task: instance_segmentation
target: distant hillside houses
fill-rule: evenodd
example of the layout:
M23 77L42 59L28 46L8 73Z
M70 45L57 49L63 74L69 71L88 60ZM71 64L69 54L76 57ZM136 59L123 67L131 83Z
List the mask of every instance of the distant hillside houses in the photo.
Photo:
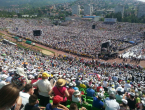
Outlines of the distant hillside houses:
M32 18L33 16L33 18L38 16L36 15L22 15L23 18L30 18L28 17Z

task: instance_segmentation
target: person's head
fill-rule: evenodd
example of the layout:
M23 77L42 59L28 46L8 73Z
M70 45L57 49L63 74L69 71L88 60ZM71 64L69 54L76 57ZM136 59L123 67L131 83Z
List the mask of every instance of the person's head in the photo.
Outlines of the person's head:
M124 107L125 106L126 107L128 103L129 102L125 99L122 99L122 103Z
M118 95L122 95L122 92L121 91L117 91Z
M70 108L69 110L78 110L78 107L76 103L71 103Z
M58 106L59 105L62 100L63 102L63 98L58 95L57 95L53 97L53 105Z
M131 92L130 94L130 98L133 99L135 98L135 93Z
M77 90L72 94L76 97L79 97L81 94L79 90Z
M35 77L36 81L38 79L38 75L36 75Z
M25 92L31 94L29 95L33 95L34 91L34 89L32 85L33 84L26 84L26 86L24 88Z
M112 92L109 96L110 99L115 99L115 96Z
M6 80L8 76L5 74L4 73L1 77L1 80Z
M8 108L11 108L16 102L19 96L19 91L15 85L9 84L5 86L3 86L0 90L0 100L1 98L0 103L0 110L4 110Z
M29 104L31 105L35 105L38 101L37 96L34 94L30 96L29 99Z
M104 95L102 93L98 93L98 99L100 100L104 98Z
M62 79L58 79L56 83L57 87L61 87L65 86L66 82L66 80Z
M42 79L48 79L49 76L51 76L47 73L45 71L42 75Z
M69 83L69 88L72 88L73 87L73 83Z
M22 68L17 68L16 70L16 74L20 76L25 76L24 71L24 69Z

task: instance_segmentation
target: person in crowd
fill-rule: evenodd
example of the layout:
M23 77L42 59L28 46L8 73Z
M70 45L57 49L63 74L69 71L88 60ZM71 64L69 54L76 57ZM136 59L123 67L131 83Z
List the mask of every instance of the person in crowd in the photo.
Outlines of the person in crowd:
M105 91L108 91L108 87L107 89L108 85L107 79L106 78L103 82L103 87Z
M87 92L87 96L92 97L96 96L95 95L95 90L92 89L94 86L92 83L86 91Z
M11 81L14 75L14 72L11 72L9 75L9 77L7 77L6 82L12 83L11 82Z
M24 92L22 91L20 91L20 94L19 92L21 99L22 97L22 101L23 107L29 102L29 98L31 94L32 96L34 92L34 89L32 85L33 84L26 84L26 86L24 88Z
M96 97L93 97L93 102L92 106L98 108L99 109L103 109L104 105L104 103L100 100L103 100L104 96L102 93L98 93Z
M8 76L5 74L4 73L1 77L0 85L0 89L4 86L8 84L6 81L6 80Z
M29 98L29 103L26 104L24 110L44 110L46 108L44 107L38 107L34 105L39 104L39 102L36 95L31 95Z
M71 103L69 110L88 110L84 107L78 109L78 107L76 103Z
M13 79L12 77L12 82L11 80L12 84L18 85L16 86L21 90L24 88L27 83L29 83L29 82L26 75L25 76L24 69L22 68L17 68L16 70L16 74L15 72Z
M49 102L50 98L48 94L48 92L50 92L52 88L52 87L49 81L48 82L49 73L48 75L45 71L42 75L42 80L38 80L37 82L33 83L33 86L37 87L39 90L39 95L40 103L38 103L42 106L46 106Z
M119 103L116 101L114 93L113 93L109 95L109 99L106 99L104 102L104 104L105 110L119 110L120 108Z
M68 108L61 104L59 103L63 101L63 97L61 97L58 95L57 95L53 97L53 103L48 103L46 106L46 110L70 110Z
M61 101L61 104L65 106L66 106L67 102L67 98L69 95L67 88L65 87L66 85L66 80L62 79L58 79L56 83L56 85L49 93L49 95L53 93L56 95L58 95L62 97L63 97L63 101Z
M0 100L1 98L0 103L0 110L8 110L17 103L18 107L16 109L18 110L20 108L22 101L21 97L19 97L19 89L17 89L17 86L10 84L3 86L0 90Z
M82 102L81 98L81 94L79 90L77 90L73 93L72 98L72 102L73 102L79 103L77 102L81 103Z
M100 83L99 86L97 88L97 92L99 92L101 88L103 89L102 85Z
M118 89L116 96L115 96L117 101L121 101L123 97L121 90L123 89Z
M128 79L127 82L124 86L124 90L126 91L128 91L126 90L131 88L130 81Z
M73 85L70 81L69 86L70 87L66 90L68 90L69 96L66 98L71 101L72 101L72 96L75 91L72 87L73 87Z
M136 107L135 108L136 102L135 97L135 93L131 92L130 94L126 92L123 97L124 100L126 96L128 104L128 105L131 110L135 109Z
M130 110L128 105L128 101L125 99L120 100L122 101L122 104L120 104L120 110Z

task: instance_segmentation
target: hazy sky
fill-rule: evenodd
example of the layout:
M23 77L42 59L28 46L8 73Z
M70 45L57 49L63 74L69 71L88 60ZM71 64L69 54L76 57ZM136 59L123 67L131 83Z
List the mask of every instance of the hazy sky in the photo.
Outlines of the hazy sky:
M145 2L145 0L139 0L137 1L141 1Z

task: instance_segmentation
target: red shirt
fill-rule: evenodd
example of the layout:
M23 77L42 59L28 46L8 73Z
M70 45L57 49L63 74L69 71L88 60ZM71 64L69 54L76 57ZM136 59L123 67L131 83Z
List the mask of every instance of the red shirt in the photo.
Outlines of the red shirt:
M97 88L97 92L101 91L100 90L101 87L102 89L104 88L100 86L98 87Z
M68 88L69 97L66 98L71 101L72 101L72 96L75 91L74 89L70 88Z

